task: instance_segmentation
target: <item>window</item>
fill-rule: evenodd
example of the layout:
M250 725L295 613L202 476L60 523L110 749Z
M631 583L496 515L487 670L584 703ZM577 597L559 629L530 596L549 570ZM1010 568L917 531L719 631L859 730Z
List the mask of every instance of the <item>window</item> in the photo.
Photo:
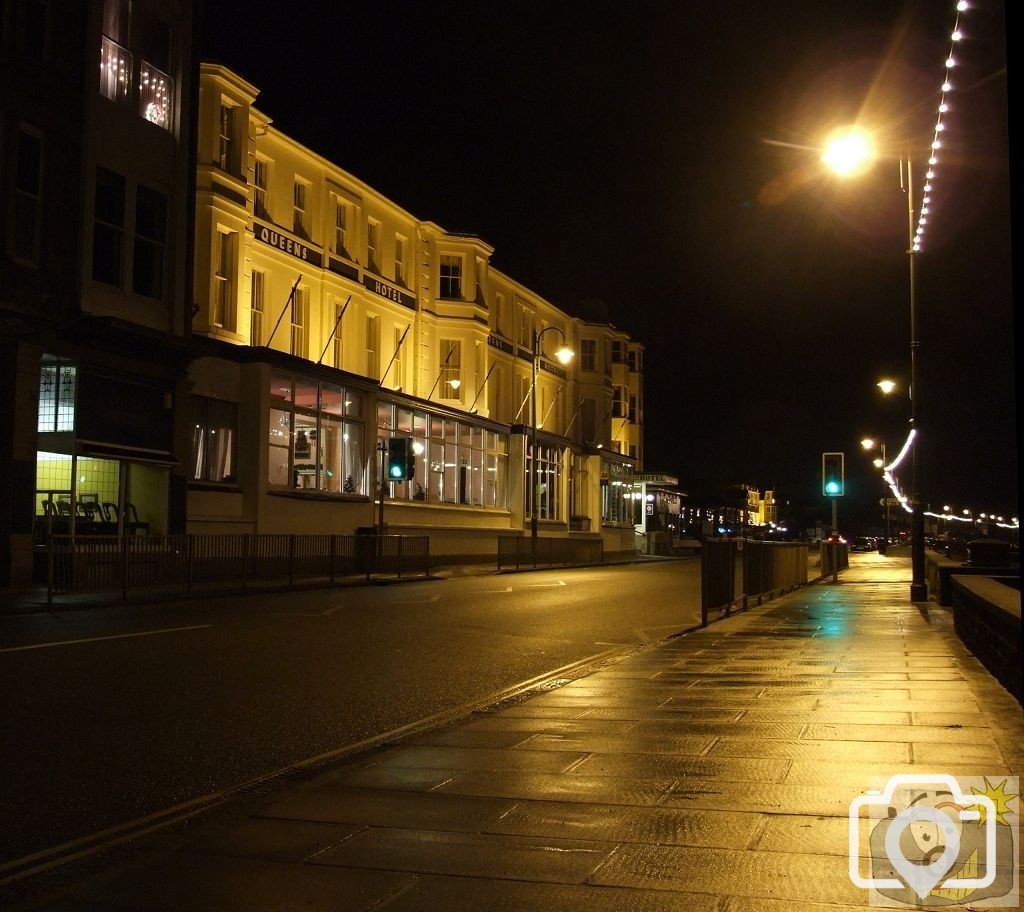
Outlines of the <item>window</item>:
M140 185L136 191L135 238L133 256L133 291L144 296L161 299L164 291L164 265L166 241L167 207L167 198L165 194Z
M23 5L21 26L19 36L19 48L24 56L38 62L43 62L46 56L48 33L49 3L45 0L24 0Z
M376 381L379 377L380 366L379 361L379 350L380 344L379 321L377 317L371 315L366 318L366 375Z
M613 389L612 417L619 418L626 417L625 408L625 402L624 389L616 385Z
M610 524L625 524L633 522L631 503L633 471L629 465L602 459L601 466L602 522Z
M24 129L19 130L17 138L13 224L13 255L20 261L35 265L39 263L42 213L42 136Z
M629 398L628 419L630 423L637 423L637 397L634 395L630 395Z
M127 104L130 98L133 64L131 52L104 34L101 42L100 91L103 96L118 103Z
M218 165L222 170L234 173L234 147L235 143L234 112L233 107L222 102L219 109Z
M359 418L363 413L362 395L352 390L299 377L274 373L271 379L268 437L269 472L268 480L271 485L295 489L343 494L368 494L363 451L364 426Z
M348 206L340 197L334 196L334 237L333 248L335 253L349 259L347 230L348 220Z
M524 305L520 305L518 312L519 319L518 324L518 343L520 347L532 349L533 344L532 335L532 315L529 309Z
M401 285L406 285L406 250L407 242L405 238L397 234L395 239L394 272L394 278L396 282Z
M611 359L613 363L622 363L625 359L625 343L621 341L613 341L611 344Z
M218 230L215 239L214 261L215 265L213 295L211 300L210 317L210 325L231 329L233 322L236 244L237 236L236 232Z
M367 259L366 264L367 268L379 273L378 260L378 246L379 224L373 220L369 220L367 224Z
M394 353L392 362L391 377L391 386L396 389L400 389L403 385L404 379L402 353L402 349L404 341L405 331L397 327L394 330Z
M37 430L42 433L51 432L68 432L75 430L75 406L77 379L77 369L74 364L60 360L49 355L43 355L40 373Z
M250 346L263 346L264 330L265 298L265 287L266 277L264 272L254 269L251 276L250 299Z
M291 327L290 342L290 353L300 357L305 357L306 334L306 292L304 288L296 287L292 298L290 314Z
M192 444L192 479L198 481L221 482L235 482L237 435L237 407L235 403L199 396L192 396L193 437Z
M492 316L492 328L500 335L506 335L506 328L505 324L506 316L506 297L501 293L496 293L495 298L495 305Z
M504 420L501 407L502 401L502 391L504 384L505 368L497 363L486 380L487 390L487 396L488 416L495 420Z
M254 213L256 217L266 220L270 220L267 202L269 181L269 161L258 157L254 161L254 174L253 178L254 190Z
M457 340L451 340L441 339L439 345L440 366L439 397L443 399L450 399L457 400L461 398L459 391L462 383L461 370L461 342Z
M307 198L308 184L297 177L293 184L293 233L308 239L307 226Z
M584 371L596 371L596 354L597 344L595 339L581 339L581 353L580 368Z
M343 303L336 303L335 306L332 343L333 347L334 361L334 366L341 370L343 363L342 325L342 317L345 306Z
M171 65L170 52L170 26L140 5L132 5L126 0L104 0L100 60L100 91L103 96L126 107L136 104L138 114L144 119L164 129L172 129L174 82L168 74Z
M384 441L393 436L411 437L415 461L413 479L387 484L387 496L397 500L470 505L498 509L507 509L508 467L508 435L494 432L468 422L442 417L428 412L403 408L389 403L380 403L377 414L378 440Z
M532 447L528 448L526 464L525 507L527 516L533 516L534 484L536 481L537 517L543 520L558 520L561 516L561 495L563 448L540 445L535 455ZM533 462L536 457L537 463L537 476L533 477Z
M102 168L97 168L94 208L93 257L93 278L108 285L122 287L122 258L125 200L125 180L123 176Z
M462 258L458 256L446 255L440 255L440 298L460 299L462 295Z

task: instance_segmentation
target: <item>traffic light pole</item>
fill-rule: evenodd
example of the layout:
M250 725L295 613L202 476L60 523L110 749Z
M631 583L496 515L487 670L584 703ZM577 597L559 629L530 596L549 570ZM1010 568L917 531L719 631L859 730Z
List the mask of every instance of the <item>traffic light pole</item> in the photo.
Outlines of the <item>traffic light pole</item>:
M386 441L382 440L378 442L378 448L380 452L380 476L381 482L379 495L380 499L379 508L378 535L383 536L385 532L384 517L384 505L388 481L386 469L386 464L387 450Z

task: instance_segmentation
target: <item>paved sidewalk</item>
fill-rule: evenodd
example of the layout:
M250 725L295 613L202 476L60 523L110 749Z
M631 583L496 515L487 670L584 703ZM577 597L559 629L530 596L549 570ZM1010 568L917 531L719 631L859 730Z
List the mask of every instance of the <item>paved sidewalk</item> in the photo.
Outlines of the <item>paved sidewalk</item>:
M847 877L847 810L852 798L869 788L869 777L910 771L959 775L1019 775L1024 764L1024 724L1019 706L958 643L946 610L909 604L909 560L860 554L838 585L824 583L609 663L592 674L510 702L443 729L435 730L200 817L188 827L152 838L122 865L43 908L58 910L168 909L423 912L434 910L649 912L824 911L864 908L868 898Z

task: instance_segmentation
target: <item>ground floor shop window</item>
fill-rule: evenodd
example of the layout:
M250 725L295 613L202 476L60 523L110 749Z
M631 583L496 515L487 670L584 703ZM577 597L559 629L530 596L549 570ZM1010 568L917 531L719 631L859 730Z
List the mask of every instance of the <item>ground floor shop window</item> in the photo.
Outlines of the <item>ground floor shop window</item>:
M392 499L479 506L507 510L508 435L464 420L446 417L383 402L378 405L378 441L385 441L393 435L411 438L414 457L413 479L389 484L389 495Z
M162 534L166 529L168 490L168 471L164 466L43 451L39 451L36 458L35 541L43 544L49 535L81 535Z
M562 518L561 497L564 448L540 445L535 455L532 447L528 448L526 467L525 499L526 515L532 517L534 492L536 486L537 508L537 518L545 520L556 520ZM536 478L533 473L533 463L536 457Z
M274 486L339 494L367 494L366 461L364 454L363 394L334 384L274 373L271 378L268 436L268 482Z
M230 483L235 481L236 465L237 417L237 407L235 403L199 396L192 396L192 469L191 476L193 480Z
M607 460L602 460L601 468L602 522L608 524L633 523L632 510L633 474L632 466Z

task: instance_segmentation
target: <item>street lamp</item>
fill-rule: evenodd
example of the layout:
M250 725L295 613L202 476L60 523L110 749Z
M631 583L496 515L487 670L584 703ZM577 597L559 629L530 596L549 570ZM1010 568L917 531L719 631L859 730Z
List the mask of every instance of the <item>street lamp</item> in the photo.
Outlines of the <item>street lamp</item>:
M915 255L919 247L915 227L912 162L909 154L900 160L901 186L907 197L908 234L906 253L908 257L910 326L910 382L909 395L911 407L910 425L916 438L912 450L912 471L910 504L911 514L912 578L910 596L911 602L926 601L928 596L925 569L924 542L924 519L920 496L921 432L919 410L919 391L917 383L917 371L920 342L918 338L915 278ZM832 171L841 177L853 176L862 172L871 164L875 156L873 144L867 132L855 128L848 128L833 135L827 143L821 159Z
M549 332L556 332L562 337L562 344L554 355L562 365L567 365L574 356L573 350L567 345L564 332L558 326L549 326L538 332L533 330L533 346L531 400L532 451L531 458L531 554L535 565L537 557L539 485L537 391L538 369L542 352L541 347L542 337Z
M884 470L887 464L886 455L886 447L884 441L876 441L872 438L866 438L861 441L861 445L864 450L869 451L878 447L880 454L880 458L873 459L873 465L877 468ZM885 538L886 546L888 546L890 539L890 499L888 490L886 490L884 499L885 513Z

